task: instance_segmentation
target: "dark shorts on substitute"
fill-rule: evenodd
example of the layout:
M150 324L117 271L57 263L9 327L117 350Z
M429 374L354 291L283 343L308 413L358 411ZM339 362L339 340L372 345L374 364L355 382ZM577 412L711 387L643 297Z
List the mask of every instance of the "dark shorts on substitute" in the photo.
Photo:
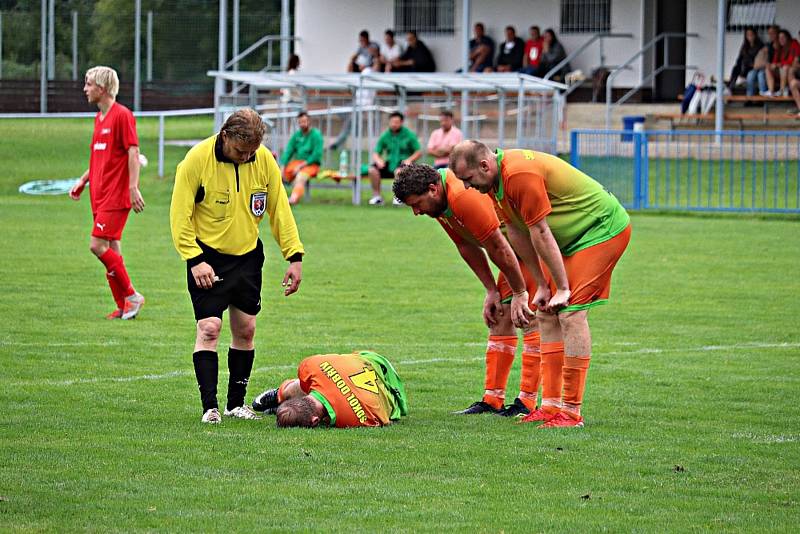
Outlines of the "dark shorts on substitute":
M373 167L379 172L381 178L386 179L394 179L394 171L390 170L388 165L381 167L377 166L379 165L373 163Z
M187 282L196 320L212 317L222 318L223 313L230 305L250 315L257 315L261 308L261 299L262 271L264 260L263 246L260 238L252 251L240 256L222 254L198 241L204 253L205 260L213 268L215 275L221 279L209 289L198 288L191 273L191 269L187 264Z

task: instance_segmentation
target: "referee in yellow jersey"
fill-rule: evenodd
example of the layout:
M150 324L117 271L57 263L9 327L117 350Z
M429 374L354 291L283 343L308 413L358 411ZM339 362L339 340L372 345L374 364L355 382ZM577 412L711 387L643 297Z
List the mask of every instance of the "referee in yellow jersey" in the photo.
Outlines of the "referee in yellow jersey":
M235 112L227 120L219 133L194 146L178 166L170 209L170 222L174 245L187 266L187 281L197 323L196 339L193 357L203 410L202 422L218 424L221 420L217 400L218 362L217 347L224 311L228 308L232 342L228 354L229 380L225 416L247 419L259 418L244 402L246 390L254 359L254 338L257 315L261 308L260 295L264 254L258 226L264 215L268 216L271 232L289 266L283 280L286 297L298 290L302 276L302 259L304 251L282 182L280 170L272 155L261 143L266 128L255 110L247 108Z

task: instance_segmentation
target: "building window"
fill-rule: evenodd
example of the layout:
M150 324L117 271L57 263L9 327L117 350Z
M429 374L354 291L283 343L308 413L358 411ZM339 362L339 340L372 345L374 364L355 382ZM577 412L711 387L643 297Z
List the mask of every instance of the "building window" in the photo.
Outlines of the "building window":
M764 29L775 23L776 3L774 0L728 0L727 21L727 30L732 32L745 30L744 29L749 26L755 27L758 31Z
M561 19L560 29L561 33L601 33L610 31L611 0L560 0L560 11Z
M438 35L453 35L455 18L455 0L395 0L394 7L395 22L394 26L397 32L403 32L414 30L418 33Z

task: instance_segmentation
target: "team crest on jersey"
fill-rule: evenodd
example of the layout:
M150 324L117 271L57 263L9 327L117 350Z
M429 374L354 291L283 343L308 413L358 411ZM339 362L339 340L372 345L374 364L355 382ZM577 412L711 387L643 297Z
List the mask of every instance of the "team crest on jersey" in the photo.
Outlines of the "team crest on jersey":
M263 215L266 209L267 192L258 192L251 194L251 211L255 217L259 217Z

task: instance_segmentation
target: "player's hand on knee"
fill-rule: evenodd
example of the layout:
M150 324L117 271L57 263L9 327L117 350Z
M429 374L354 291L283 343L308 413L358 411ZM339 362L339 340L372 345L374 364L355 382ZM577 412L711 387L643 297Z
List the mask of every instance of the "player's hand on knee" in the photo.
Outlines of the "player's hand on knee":
M537 290L534 296L533 303L538 309L548 310L549 303L551 299L551 294L549 286L537 286Z
M495 291L488 291L486 295L483 307L483 316L485 324L489 327L495 326L498 321L498 316L503 316L503 308L500 299L500 295L498 291L494 290Z
M568 290L560 290L556 291L555 295L550 299L548 307L551 312L555 313L569 305L569 299L572 293Z
M207 262L201 262L191 268L192 275L198 288L209 289L213 286L215 275L213 268Z
M515 327L522 328L529 326L531 320L533 320L535 316L528 304L529 296L527 290L513 295L511 305L511 318Z

